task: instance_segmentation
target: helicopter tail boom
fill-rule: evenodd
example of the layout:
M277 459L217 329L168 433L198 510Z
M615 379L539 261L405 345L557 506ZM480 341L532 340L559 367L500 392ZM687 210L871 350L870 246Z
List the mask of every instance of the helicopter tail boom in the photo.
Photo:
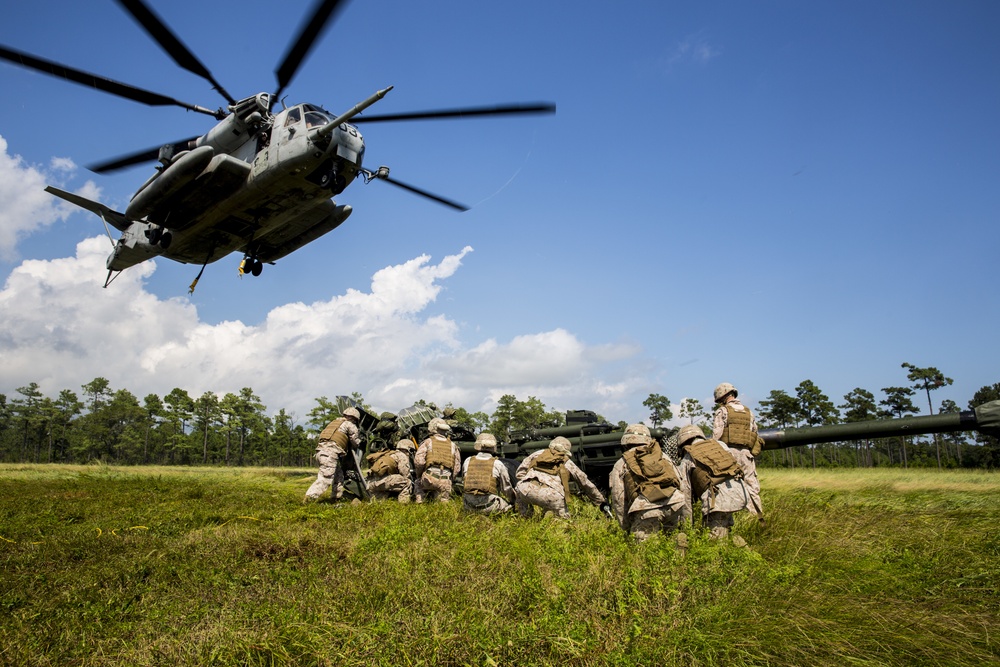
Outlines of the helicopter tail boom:
M59 189L51 186L46 186L45 191L80 207L90 211L107 222L120 231L124 232L131 226L132 222L125 214L115 211L100 203Z

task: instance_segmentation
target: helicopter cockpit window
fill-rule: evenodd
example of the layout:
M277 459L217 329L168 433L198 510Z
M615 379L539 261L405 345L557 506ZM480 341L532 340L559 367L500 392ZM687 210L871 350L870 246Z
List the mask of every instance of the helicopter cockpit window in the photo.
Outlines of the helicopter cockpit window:
M307 108L305 115L307 129L319 127L326 125L332 121L333 119L328 113L318 108L313 107L311 108Z
M300 109L301 108L295 107L288 111L285 123L285 127L291 126L297 123L301 120Z

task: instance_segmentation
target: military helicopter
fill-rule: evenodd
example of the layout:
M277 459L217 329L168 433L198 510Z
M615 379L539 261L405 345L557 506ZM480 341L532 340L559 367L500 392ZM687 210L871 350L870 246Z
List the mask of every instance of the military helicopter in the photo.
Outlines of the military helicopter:
M364 116L358 116L392 90L392 85L380 90L342 114L334 114L317 105L304 104L273 110L311 47L344 0L319 0L276 70L277 91L260 93L238 100L231 96L209 71L142 0L116 0L179 66L207 80L227 102L226 108L213 110L56 63L0 45L0 59L151 106L171 105L211 116L219 122L206 133L90 166L93 172L105 173L157 159L156 172L140 186L123 213L97 202L50 186L45 191L92 212L122 233L114 244L106 264L108 271L105 288L125 269L157 256L202 266L190 289L192 293L207 265L239 250L244 254L239 273L259 276L265 263L271 264L338 227L352 214L352 206L331 200L359 177L367 183L380 180L459 211L468 210L464 205L391 178L385 165L372 170L363 166L365 143L356 126L349 123L554 113L555 105L548 103L514 104Z

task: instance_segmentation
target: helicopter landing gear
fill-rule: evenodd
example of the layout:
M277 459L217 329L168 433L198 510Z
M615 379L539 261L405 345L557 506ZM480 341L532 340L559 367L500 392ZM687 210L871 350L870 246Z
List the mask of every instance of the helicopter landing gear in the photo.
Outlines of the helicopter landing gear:
M263 268L263 263L258 259L249 255L245 255L239 266L239 273L241 276L248 273L255 277L259 276L262 272Z

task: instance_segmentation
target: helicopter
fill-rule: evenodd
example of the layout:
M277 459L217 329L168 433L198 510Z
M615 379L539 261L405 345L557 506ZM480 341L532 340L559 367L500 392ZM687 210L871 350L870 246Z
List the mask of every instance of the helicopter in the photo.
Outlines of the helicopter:
M343 113L335 114L315 104L302 103L276 110L275 106L324 28L346 0L318 0L275 71L277 89L236 100L143 0L116 0L177 65L205 79L226 100L226 107L214 110L80 70L0 45L0 59L149 106L174 106L213 117L217 123L204 134L122 156L89 167L96 173L106 173L157 160L156 171L136 190L124 212L49 185L45 191L93 213L103 220L113 247L106 263L105 289L123 270L157 257L202 266L188 290L192 294L207 265L238 251L244 253L238 273L260 276L264 264L272 264L340 226L352 214L352 206L334 201L354 180L383 181L450 208L465 212L467 206L390 177L386 165L373 170L364 166L365 142L356 124L395 121L555 113L554 103L511 104L364 116L360 114L387 95L394 87L386 86ZM121 232L116 242L108 225Z

